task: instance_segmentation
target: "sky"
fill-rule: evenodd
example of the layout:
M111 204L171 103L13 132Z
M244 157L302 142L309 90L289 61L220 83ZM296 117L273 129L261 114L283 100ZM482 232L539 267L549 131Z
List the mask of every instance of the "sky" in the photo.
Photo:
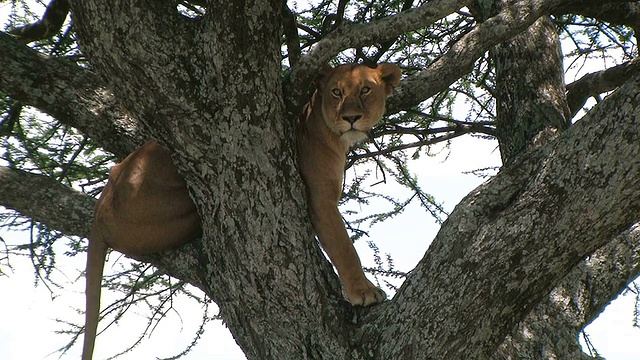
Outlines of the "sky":
M73 258L59 257L59 270L53 276L61 287L51 292L43 285L34 286L35 280L29 258L12 256L11 263L15 271L0 277L0 360L78 359L81 351L79 343L62 357L55 351L68 342L69 335L55 333L65 327L55 319L83 323L84 293L84 280L81 276L85 260L84 255ZM412 164L411 170L418 175L420 186L433 195L449 212L466 194L485 180L464 172L500 164L496 142L467 137L453 140L450 150L444 150L434 157L423 157ZM370 239L376 243L383 254L391 254L398 270L408 271L420 260L439 228L438 224L415 204L403 214L369 229ZM640 340L640 329L632 327L634 299L633 294L621 297L608 306L605 312L586 329L600 355L610 360L623 360L640 359L640 347L634 345ZM201 319L200 306L184 299L178 299L175 304L179 312L170 313L155 330L151 339L146 339L132 352L117 358L123 360L134 360L173 356L183 351L191 341ZM134 342L142 330L141 325L144 321L140 309L132 308L126 317L97 338L94 360L105 359L116 354ZM233 360L245 358L228 331L220 321L212 321L206 328L203 338L191 353L184 358L189 360L212 359L224 359ZM10 233L0 230L0 236L9 244L28 243L28 233ZM355 243L365 266L374 266L370 250L364 239ZM113 255L106 268L107 272L118 271L117 261L127 261ZM103 305L114 299L114 295L103 289ZM0 5L0 21L5 22L7 4ZM397 190L391 185L380 184L375 187L385 186L392 192Z

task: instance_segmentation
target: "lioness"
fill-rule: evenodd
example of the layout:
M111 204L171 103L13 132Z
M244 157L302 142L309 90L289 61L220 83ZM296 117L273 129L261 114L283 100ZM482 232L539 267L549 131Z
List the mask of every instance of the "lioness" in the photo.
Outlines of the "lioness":
M195 206L189 196L186 184L171 161L170 156L155 141L151 141L130 155L122 162L112 168L107 184L97 202L88 244L86 274L86 312L84 341L82 359L91 360L93 351L99 318L102 274L108 246L127 255L148 254L172 248L200 236L201 230L200 219Z
M323 247L337 270L349 301L354 305L370 305L385 300L386 294L366 279L357 254L347 233L337 207L341 191L346 152L352 144L366 138L366 133L383 115L386 98L400 81L400 70L396 65L382 64L375 68L358 65L343 65L333 69L326 67L318 77L318 87L310 102L303 107L297 138L300 171L307 188L312 225ZM169 156L155 141L150 141L111 170L108 182L96 205L88 247L86 275L86 319L82 360L91 360L96 337L100 306L101 281L106 254L109 247L128 255L153 253L177 246L195 238L201 234L201 222L183 179L178 173Z
M368 132L380 119L384 113L386 98L400 82L401 70L394 64L382 64L374 68L353 64L346 64L335 68L325 67L318 78L318 87L309 103L305 105L302 112L297 136L299 170L306 185L310 216L314 230L321 244L337 271L349 302L354 305L371 305L382 301L386 298L386 294L370 282L365 276L358 256L348 235L337 206L341 193L346 154L351 145L366 138Z

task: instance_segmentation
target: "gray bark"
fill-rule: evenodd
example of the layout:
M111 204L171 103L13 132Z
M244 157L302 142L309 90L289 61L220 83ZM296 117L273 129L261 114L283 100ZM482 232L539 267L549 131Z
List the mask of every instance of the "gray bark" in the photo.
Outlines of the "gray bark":
M395 113L412 106L416 105L439 92L444 90L462 74L468 73L476 60L480 58L491 47L507 40L526 29L542 16L549 13L578 13L587 6L597 8L605 3L614 3L625 2L621 0L604 1L598 0L524 0L520 1L512 1L493 16L476 26L451 47L447 53L436 60L426 69L406 78L397 90L395 96L388 100L388 113Z
M0 182L2 186L0 197L2 206L17 210L23 215L31 218L36 221L44 223L51 227L68 235L74 236L88 237L95 199L88 195L70 188L61 184L49 177L6 167L0 167Z
M640 201L634 198L638 189L626 180L640 175L638 119L640 78L636 77L600 105L589 117L582 120L552 143L528 154L466 197L456 208L444 225L420 264L415 268L392 303L393 311L384 311L374 321L385 328L380 336L383 352L388 358L409 358L424 354L431 358L489 358L504 337L579 260L631 226L639 216Z
M68 66L46 61L36 63L49 69L60 90L52 87L55 100L71 98L62 109L90 109L81 90L110 89L102 94L114 94L141 134L159 139L173 154L197 204L204 226L204 237L174 251L147 258L162 269L203 289L220 307L222 317L249 358L342 359L489 359L521 320L540 325L539 314L552 314L556 325L564 320L547 305L549 292L563 279L573 285L576 278L569 274L583 258L627 231L640 217L640 77L635 76L590 114L555 140L519 157L495 177L465 197L447 220L428 251L393 300L370 309L351 308L341 296L339 283L312 237L300 179L296 171L293 138L296 116L284 99L298 99L316 65L343 46L302 59L291 87L284 87L280 75L280 2L215 3L216 9L197 21L180 17L170 3L156 4L150 10L145 2L83 0L70 3L83 52L88 56L96 75L74 68L74 74L87 77L86 88L75 86ZM472 31L433 67L408 80L393 100L391 112L429 97L432 90L420 82L442 75L443 65L457 60L464 65L446 71L445 87L485 50L523 30L561 1L519 1ZM4 184L19 187L18 173L3 168L0 202L70 233L83 234L88 224L64 225L44 216L46 206L31 201L40 195L23 192L12 201ZM22 89L0 67L0 88L27 103L47 108L34 87ZM117 117L95 119L106 124L82 129L102 144L114 143L115 133L100 135ZM569 334L594 316L597 306L561 328ZM519 331L500 348L508 354L509 346L527 346ZM34 57L17 59L11 65L24 76ZM31 54L0 36L0 46L10 46L19 56ZM638 271L632 266L616 284L620 284ZM86 218L90 200L82 197L82 217ZM593 291L590 296L608 300L614 295ZM134 145L141 136L127 133L124 139ZM65 190L53 188L53 196L64 199ZM78 118L91 119L90 111L78 111ZM14 56L0 51L1 60Z
M0 33L0 56L2 63L0 70L0 88L14 98L32 106L53 117L62 123L76 128L100 142L104 148L122 158L139 146L144 143L143 133L136 121L126 114L111 93L93 72L60 59L44 57L5 33Z
M577 335L581 329L596 318L610 301L618 296L630 282L640 274L640 226L636 223L631 229L616 237L574 268L561 282L529 315L518 327L517 331L502 344L494 359L593 359L582 352Z
M538 134L545 133L555 134L568 128L570 124L570 113L565 94L563 67L559 40L553 24L548 17L541 17L525 31L506 42L495 46L491 52L496 71L496 107L496 132L503 164L509 164L529 147L533 146Z
M430 65L428 69L419 72L403 81L396 94L388 103L388 108L391 113L419 104L425 97L429 97L445 89L453 82L459 78L459 74L464 74L470 71L474 62L478 59L492 46L507 40L526 29L547 11L557 5L560 1L542 0L536 0L532 1L525 0L511 2L494 16L479 24L452 46L447 53L439 58Z
M635 73L635 62L589 75L569 86L565 97L560 49L553 25L544 16L525 31L510 40L495 47L492 52L496 70L497 115L496 122L497 134L504 163L510 163L528 147L537 146L569 127L569 120L588 96L614 89ZM504 342L497 353L495 358L508 359L591 358L582 352L577 336L580 330L600 313L609 300L616 296L637 274L630 261L626 272L620 268L618 272L598 271L597 265L587 260L578 265L552 292L548 299L541 302L519 326L517 331ZM620 246L620 237L593 255L603 259L615 258ZM602 287L616 291L605 296Z
M203 221L204 237L198 245L200 257L184 263L172 264L169 271L196 263L198 267L175 272L195 272L204 289L219 306L226 323L249 358L307 358L332 353L339 357L348 358L346 310L341 298L339 285L335 277L326 277L330 269L313 242L293 153L293 134L296 118L284 119L279 60L279 3L255 2L220 4L198 23L179 17L167 3L150 12L146 5L127 2L83 2L72 2L72 9L78 28L81 46L95 67L103 74L116 95L135 116L146 124L151 134L172 150L188 182ZM113 46L113 44L146 44L142 46Z
M574 82L566 86L567 92L567 100L571 113L572 118L581 109L589 97L598 95L615 89L622 84L633 75L640 72L640 61L634 60L600 71L586 75Z
M640 5L635 1L609 1L597 2L592 1L582 4L578 3L564 5L559 7L554 11L554 15L558 14L561 15L568 12L585 16L608 22L612 24L621 25L626 25L634 29L637 39L637 31L640 24Z

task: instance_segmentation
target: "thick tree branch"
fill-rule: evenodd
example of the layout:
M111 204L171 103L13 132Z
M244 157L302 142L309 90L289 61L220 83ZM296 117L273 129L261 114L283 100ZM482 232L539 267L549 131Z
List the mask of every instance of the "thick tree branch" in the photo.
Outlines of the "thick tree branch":
M281 2L252 2L233 3L202 21L201 47L185 47L185 36L173 40L176 46L164 52L170 32L148 24L160 24L165 15L125 1L106 2L72 1L82 45L90 49L93 67L119 86L117 94L143 122L162 126L168 140L193 140L197 145L171 144L185 147L180 165L190 183L204 222L204 239L188 245L180 258L164 255L166 268L201 286L219 305L226 322L249 358L386 358L487 359L510 332L576 262L637 219L640 206L638 99L639 79L599 105L603 110L579 123L555 142L528 154L470 196L454 211L425 257L393 301L368 310L354 309L340 301L337 282L312 239L299 179L295 170L291 128L285 125L280 92L279 35ZM507 38L536 19L525 10L525 22L513 27L494 23L496 33L476 34L475 40L499 35ZM228 30L243 47L222 53L230 38L223 33ZM119 41L136 39L138 31L146 31L145 42ZM465 46L477 46L471 36ZM362 313L371 312L372 317L360 318ZM545 13L533 5L533 12ZM517 11L512 20L519 21Z
M571 113L571 117L575 116L585 103L589 97L613 90L621 85L631 77L640 71L640 60L636 59L611 68L586 75L574 82L566 86L567 92L567 100Z
M570 124L570 112L567 104L560 44L555 27L548 16L538 18L529 28L510 39L493 47L490 53L495 66L495 85L494 96L502 101L496 101L496 131L503 165L508 165L535 143L536 137L542 132L554 133L567 129Z
M562 6L552 13L555 15L560 15L568 13L573 13L618 25L626 25L631 27L637 29L640 24L640 5L638 2L624 1L607 1L595 4L572 3Z
M340 26L316 44L312 51L306 56L301 59L298 65L292 72L293 92L289 94L296 104L302 102L301 98L306 92L313 77L321 66L337 53L348 48L356 48L395 39L398 35L426 27L472 2L468 0L434 0L419 8L405 11L399 14L366 24L345 24Z
M50 37L60 30L69 12L69 4L68 0L51 0L42 18L37 22L14 29L10 33L17 36L21 43L28 43Z
M589 324L599 316L607 305L619 295L631 281L640 275L640 223L636 223L628 230L624 232L590 256L575 270L570 273L561 283L560 288L565 288L564 292L571 294L573 300L579 305L576 311L578 315L574 315L578 325L581 328Z
M318 358L331 354L337 358L350 358L343 329L350 326L339 285L313 239L306 209L303 186L295 165L293 121L286 125L281 92L281 2L269 1L217 2L215 8L196 24L184 21L179 24L195 35L198 47L183 41L187 34L176 39L163 38L174 32L152 26L157 20L140 20L138 16L161 16L149 10L146 2L72 0L72 7L83 52L89 56L95 69L111 81L115 93L140 120L153 126L152 133L159 136L179 160L176 164L184 173L201 216L204 235L197 252L188 254L190 262L172 257L166 261L172 273L197 272L189 276L189 282L202 280L206 292L220 307L222 316L248 357L257 359L302 358ZM146 43L121 42L136 39L137 30L157 33L140 35ZM164 41L155 42L154 34Z
M637 144L640 138L640 76L636 76L604 101L587 116L552 143L529 153L469 195L457 207L443 226L424 258L412 272L392 303L383 307L372 321L378 325L364 331L363 337L375 342L371 352L388 354L390 358L406 358L419 354L425 358L489 358L506 336L573 267L581 259L629 227L640 218L640 148ZM432 339L439 338L437 343L427 343L426 348L416 346L414 339ZM384 329L381 334L367 334L372 329Z
M507 40L527 28L541 16L551 12L558 13L561 9L566 10L575 7L597 4L598 2L594 0L586 2L576 1L564 1L543 0L531 1L526 0L514 2L500 11L497 15L478 25L458 42L452 46L450 50L424 70L404 80L393 96L389 99L387 108L389 115L416 105L439 92L446 90L448 86L463 75L471 70L473 63L485 53L490 47Z
M419 8L408 10L398 14L365 24L345 24L340 26L316 44L312 51L301 61L298 71L304 71L304 69L315 70L339 52L348 48L354 48L395 39L399 35L426 27L472 2L468 0L434 0Z
M0 33L0 90L15 99L32 106L52 116L62 123L76 128L88 135L107 150L122 158L146 140L136 121L126 114L104 84L91 72L67 61L53 58L43 58L42 55L20 43L5 33Z
M296 22L296 16L290 9L284 1L283 3L283 10L282 25L288 52L289 62L290 66L295 67L300 59L301 53L300 42Z
M184 155L188 146L198 158L210 151L201 144L208 144L207 133L220 134L217 123L238 123L238 114L258 113L262 116L270 108L281 103L272 101L266 106L256 106L257 93L266 88L281 90L280 60L281 48L282 2L266 1L228 2L223 4L208 2L208 14L195 23L184 18L170 2L161 2L150 11L146 2L133 2L122 0L105 2L70 1L83 52L91 59L92 66L103 75L110 88L130 113L147 126L149 134L178 153ZM243 111L228 113L220 110L234 106L247 108ZM208 118L196 128L192 118ZM252 84L236 93L238 84ZM146 44L134 48L128 44Z
M524 358L535 359L544 354L544 358L593 359L582 352L578 339L578 332L600 314L608 303L616 297L640 272L640 224L635 224L631 229L618 236L579 264L571 271L543 302L539 304L519 326L517 331L502 344L494 359Z
M93 208L96 200L92 197L63 185L48 177L6 167L0 167L0 205L17 211L23 215L45 224L68 235L88 237L89 231L93 216Z
M96 199L88 195L61 184L49 177L6 167L0 167L0 206L15 210L22 215L44 224L69 236L78 236L86 238L89 236ZM201 288L209 282L201 276L203 264L198 262L202 257L199 241L193 241L179 248L152 255L131 257L140 261L148 262L177 278L187 280L193 285ZM187 266L175 267L174 263L178 258L182 265L190 264Z
M473 63L485 53L490 47L507 40L530 26L541 16L547 13L559 1L547 0L520 0L512 3L504 8L496 15L479 24L452 46L450 50L424 70L404 80L388 102L388 113L394 113L413 107L439 92L447 89L449 85L471 70Z

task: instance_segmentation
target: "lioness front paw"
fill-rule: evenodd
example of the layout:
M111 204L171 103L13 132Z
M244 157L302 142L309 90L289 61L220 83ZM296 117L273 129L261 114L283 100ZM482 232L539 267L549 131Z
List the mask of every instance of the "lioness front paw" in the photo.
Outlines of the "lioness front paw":
M367 306L383 302L387 296L385 292L381 289L372 284L368 279L364 286L355 287L350 289L345 289L347 297L349 301L352 305Z

